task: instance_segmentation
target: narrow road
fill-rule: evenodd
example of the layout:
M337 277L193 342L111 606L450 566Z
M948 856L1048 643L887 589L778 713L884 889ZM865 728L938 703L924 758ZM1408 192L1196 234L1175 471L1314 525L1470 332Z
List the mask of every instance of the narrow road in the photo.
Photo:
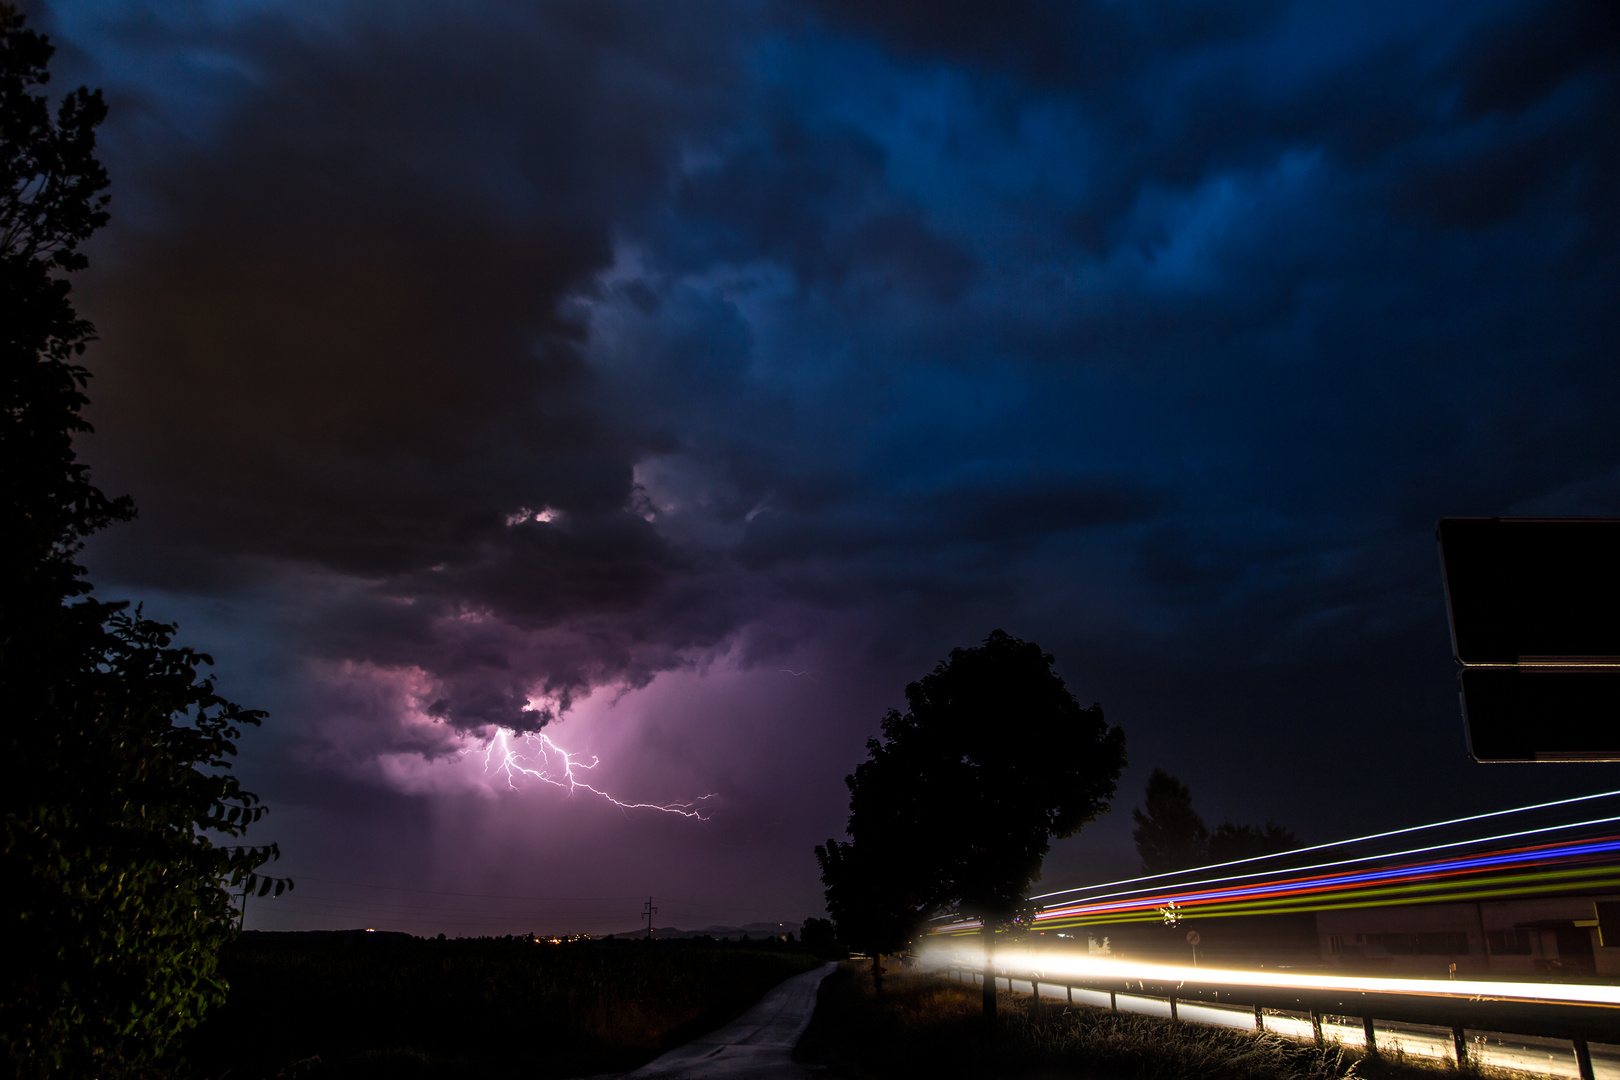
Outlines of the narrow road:
M791 1061L793 1049L809 1023L815 1007L818 988L823 979L837 967L830 963L790 979L770 990L760 1002L733 1023L667 1053L628 1075L625 1080L800 1080L812 1075L812 1070Z

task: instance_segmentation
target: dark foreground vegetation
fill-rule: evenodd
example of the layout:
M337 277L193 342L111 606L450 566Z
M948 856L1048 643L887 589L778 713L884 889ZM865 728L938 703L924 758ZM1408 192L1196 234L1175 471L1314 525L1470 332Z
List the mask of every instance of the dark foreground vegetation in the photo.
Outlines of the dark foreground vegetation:
M191 1077L254 1080L259 1078L436 1077L567 1077L631 1069L738 1016L775 984L822 962L809 952L761 943L595 941L554 944L524 938L435 940L392 934L343 932L318 934L245 934L222 953L222 969L231 987L225 1005L211 1013L188 1041L188 1072Z
M242 838L266 810L228 771L241 733L264 717L217 694L204 653L174 643L175 627L145 619L139 607L97 599L79 558L86 538L135 514L130 499L103 494L77 456L75 438L92 431L84 415L90 374L80 360L96 332L73 306L69 276L89 265L81 246L108 220L108 175L96 157L96 130L108 112L99 90L48 94L53 45L28 26L17 5L0 0L0 703L0 1075L21 1078L91 1077L108 1080L163 1074L182 1034L223 997L216 956L236 928L229 891L283 892L286 880L260 880L258 868L278 855L275 845L248 846Z
M1210 1026L1048 1002L1036 1006L1027 995L1006 993L993 1023L983 1016L979 990L930 975L891 972L881 997L874 994L869 973L847 963L822 984L817 1013L795 1056L803 1062L831 1067L839 1076L861 1080L948 1080L958 1077L1084 1078L1088 1080L1337 1080L1356 1076L1377 1080L1433 1080L1443 1073L1456 1077L1457 1071L1362 1057L1333 1047L1322 1051L1272 1034L1258 1035Z

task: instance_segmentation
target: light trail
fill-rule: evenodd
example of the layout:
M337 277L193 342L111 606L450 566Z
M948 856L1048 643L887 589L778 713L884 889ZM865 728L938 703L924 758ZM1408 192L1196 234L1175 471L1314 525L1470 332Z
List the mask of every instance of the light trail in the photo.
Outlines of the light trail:
M1285 879L1240 887L1196 892L1174 892L1130 899L1109 899L1089 900L1046 909L1043 914L1050 918L1162 907L1171 902L1184 907L1263 896L1324 893L1391 881L1415 881L1475 872L1503 866L1539 867L1553 865L1562 860L1611 854L1620 851L1620 836L1595 841L1541 845L1462 858L1347 874Z
M1287 851L1212 864L1197 869L1212 870L1258 862L1284 859L1290 856L1331 849L1430 830L1585 802L1620 795L1620 789L1458 818L1293 849ZM1036 900L1183 875L1189 871L1180 870L1032 895L1029 899ZM1363 857L1351 861L1368 861L1372 859L1395 857L1439 848L1484 842L1489 840L1470 840L1429 848L1413 849L1407 852ZM1340 861L1296 869L1313 869L1341 865L1346 861ZM1570 826L1550 826L1545 829L1510 835L1523 835ZM1620 818L1604 818L1602 822L1616 821Z
M703 803L718 796L712 793L687 803L658 804L623 801L587 782L580 774L595 768L600 762L594 755L587 761L576 757L542 732L526 732L521 735L522 747L513 744L512 732L500 728L484 748L485 772L495 771L505 775L509 788L517 790L519 778L531 778L565 789L571 794L582 790L603 799L622 810L651 810L703 821L709 820ZM474 752L464 749L463 754Z
M1455 841L1446 843L1289 868L1289 872L1302 872L1437 852L1459 847L1468 847L1585 827L1613 824L1620 821L1619 815ZM1061 892L1041 894L1033 899L1072 894L1137 881L1147 881L1165 877L1172 877L1233 864L1215 864L1211 867L1197 868L1091 886L1079 887ZM1182 883L1181 887L1216 884L1265 876L1273 870L1201 879ZM1148 887L1082 897L1081 902L1098 901L1148 892ZM1318 845L1318 847L1348 845L1357 841L1343 841L1336 845ZM1255 857L1265 859L1278 859L1280 855Z
M1035 917L1035 924L1054 929L1173 918L1219 917L1464 901L1620 886L1620 836L1613 835L1544 842L1388 866L1389 860L1616 823L1620 817L1609 816L1510 832L1270 872L1256 871L1179 883L1099 892L1104 886L1042 894L1040 898L1066 896L1072 899L1043 908ZM1610 792L1399 830L1403 833L1588 801L1620 793ZM931 934L958 936L982 929L982 922L971 918L932 927ZM1183 871L1133 880L1145 882L1189 874ZM1359 842L1361 838L1302 850L1316 850ZM1349 869L1371 861L1385 861L1384 867Z
M1310 912L1510 898L1565 892L1577 887L1589 890L1605 890L1620 887L1620 868L1604 868L1598 871L1574 871L1535 877L1527 885L1523 876L1487 880L1464 886L1452 886L1449 891L1438 891L1434 888L1410 887L1349 894L1335 899L1257 902L1207 911L1179 912L1180 917L1228 917L1244 915ZM1158 912L1056 920L1043 925L1060 928L1139 921L1155 921L1162 917Z
M1438 881L1432 873L1413 874L1392 884L1338 883L1306 888L1285 880L1269 890L1250 889L1237 896L1218 895L1193 900L1168 893L1124 903L1070 906L1042 911L1035 916L1036 925L1053 929L1131 922L1158 921L1170 909L1180 918L1207 918L1465 901L1564 892L1574 888L1601 889L1620 887L1620 866L1606 865L1561 869L1545 869L1559 865L1552 860L1535 862L1528 872L1464 878L1490 866L1447 872ZM932 928L930 933L956 936L977 932L983 925L978 919L967 919ZM1620 844L1610 844L1605 848L1620 851Z
M1620 1008L1620 986L1560 983L1535 983L1461 979L1452 980L1308 974L1297 972L1239 970L1130 962L997 947L994 958L997 977L1012 976L1019 979L1138 980L1165 985L1224 985L1273 989L1413 995L1427 997L1510 1002L1592 1005ZM983 951L972 946L936 944L923 948L923 960L938 966L984 967Z

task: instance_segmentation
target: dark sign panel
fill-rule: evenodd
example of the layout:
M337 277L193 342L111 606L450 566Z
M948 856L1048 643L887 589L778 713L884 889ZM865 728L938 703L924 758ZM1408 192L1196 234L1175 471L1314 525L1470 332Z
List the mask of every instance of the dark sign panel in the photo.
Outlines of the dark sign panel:
M1442 519L1438 532L1455 656L1462 665L1460 688L1470 752L1479 761L1620 760L1620 519Z
M1591 669L1564 671L1530 668L1475 668L1464 668L1460 675L1462 703L1471 755L1480 761L1620 760L1620 671Z

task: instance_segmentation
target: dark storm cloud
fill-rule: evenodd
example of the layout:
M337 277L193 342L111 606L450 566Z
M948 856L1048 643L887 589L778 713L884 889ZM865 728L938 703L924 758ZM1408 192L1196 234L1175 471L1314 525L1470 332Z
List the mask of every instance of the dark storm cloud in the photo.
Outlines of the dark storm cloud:
M1243 748L1308 799L1300 761L1350 733L1389 746L1412 730L1455 732L1430 528L1436 516L1554 505L1613 512L1620 385L1613 372L1620 135L1613 5L1040 4L827 4L760 8L619 4L352 6L178 30L114 22L100 57L164 48L214 59L183 86L102 61L112 83L121 217L83 292L100 328L98 476L141 501L144 524L97 555L124 582L222 594L275 580L294 647L322 666L331 716L417 715L376 744L431 757L452 745L432 728L530 730L595 686L637 686L733 646L746 663L793 650L838 613L842 650L908 677L997 624L1116 674L1110 687L1149 763L1194 730L1247 732ZM1321 722L1300 731L1295 718L1330 696Z
M109 345L99 397L104 435L118 451L112 478L138 491L149 531L141 547L124 552L124 575L177 586L301 565L363 581L313 634L315 644L336 657L421 666L451 683L433 711L459 726L534 726L523 703L533 682L562 697L595 679L648 673L613 636L594 664L523 656L524 634L584 612L633 612L661 590L683 562L634 509L632 466L646 446L591 405L592 378L580 354L587 327L566 303L611 262L614 228L661 183L680 131L724 85L725 56L706 45L700 11L667 19L595 5L486 8L475 22L427 5L350 11L330 27L308 30L268 16L193 47L234 51L247 74L202 145L171 135L125 167L124 184L140 183L147 219L125 223L105 258L112 270L89 290ZM475 635L455 627L469 615L494 623Z
M1239 39L1281 16L1287 6L1277 0L1218 3L1180 0L1126 5L1103 2L1064 3L1047 0L1017 0L991 8L965 0L930 3L919 0L893 0L887 3L864 4L854 0L821 0L816 5L839 22L873 35L904 52L937 56L976 67L1010 71L1039 85L1095 89L1136 77L1153 64L1207 46Z
M688 266L761 259L778 260L790 267L803 286L843 286L862 271L886 284L909 286L931 300L956 301L978 271L969 252L927 226L914 204L892 192L885 175L886 153L876 141L849 124L812 129L790 113L771 115L759 136L728 152L718 166L683 175L672 209L668 247Z
M798 512L764 512L751 524L739 552L746 564L761 566L829 556L848 558L886 551L897 555L907 550L920 552L967 543L1014 549L1036 543L1048 534L1143 520L1156 508L1154 494L1132 483L1110 483L1102 479L1007 478L992 487L959 487L944 492L887 499L881 506L855 505L836 510L821 505Z
M1524 112L1574 78L1588 74L1611 80L1616 61L1620 59L1620 12L1600 0L1578 0L1522 9L1496 21L1470 40L1460 52L1458 67L1463 83L1462 107L1466 113L1476 116L1491 112Z
M1504 5L1456 21L1464 33L1436 24L1413 27L1381 10L1353 23L1328 11L1320 20L1363 48L1323 41L1295 7L1280 3L1233 4L1171 3L1148 5L1017 3L1006 10L975 5L847 4L831 1L818 5L835 25L874 34L902 57L937 59L1015 78L1033 93L1074 97L1107 143L1107 155L1069 219L1071 236L1097 251L1120 239L1117 230L1131 202L1154 183L1183 188L1218 170L1259 165L1290 146L1321 147L1355 170L1389 157L1388 197L1397 205L1420 209L1442 223L1479 228L1515 215L1562 177L1579 184L1593 212L1614 186L1614 139L1598 135L1614 109L1613 67L1620 50L1614 7L1598 0L1546 5ZM1540 117L1522 116L1563 93ZM1492 121L1490 130L1469 130L1479 121Z

